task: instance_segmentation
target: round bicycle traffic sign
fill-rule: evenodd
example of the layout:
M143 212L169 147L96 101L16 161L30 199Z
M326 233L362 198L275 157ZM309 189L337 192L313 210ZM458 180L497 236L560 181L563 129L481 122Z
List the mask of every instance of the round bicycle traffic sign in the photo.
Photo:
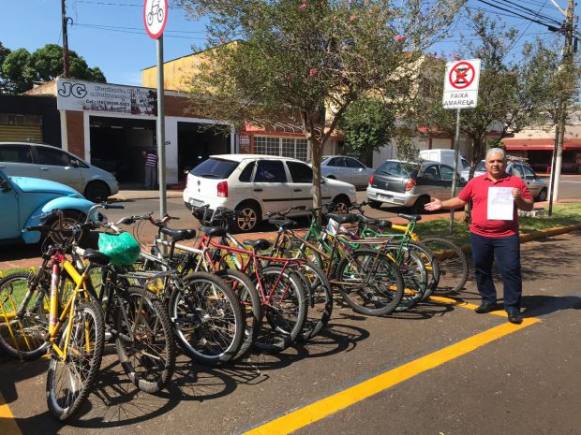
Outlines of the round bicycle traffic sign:
M449 81L450 85L456 89L464 89L470 86L473 82L476 76L475 69L471 63L462 61L453 66L450 70L449 75Z
M168 0L144 0L143 18L146 31L151 38L158 39L163 33L167 21L168 9Z

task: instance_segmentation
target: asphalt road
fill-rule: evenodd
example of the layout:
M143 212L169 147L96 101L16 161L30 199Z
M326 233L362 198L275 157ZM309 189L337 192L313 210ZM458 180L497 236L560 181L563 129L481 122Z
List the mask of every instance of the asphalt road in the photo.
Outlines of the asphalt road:
M55 422L47 413L45 398L45 361L23 363L12 361L0 363L0 389L22 433L49 433L206 434L242 433L293 411L301 433L318 434L505 434L578 434L581 423L580 330L581 232L523 245L524 306L527 319L538 318L542 321L520 329L508 324L504 318L490 314L478 315L466 308L438 303L425 304L409 312L383 318L360 316L336 304L328 330L308 344L293 347L277 355L254 354L237 365L213 368L196 365L182 355L170 390L154 396L138 392L123 373L112 349L104 360L97 387L78 419L67 425ZM459 297L467 302L479 303L471 280ZM300 415L303 407L320 400L327 400L306 417ZM0 407L0 433L8 422L6 407ZM494 336L488 344L472 345L482 334ZM346 407L323 418L325 411L342 404ZM365 400L361 398L382 383L388 382ZM282 433L284 425L263 433ZM391 384L381 377L398 376ZM435 355L446 356L439 364ZM382 375L365 384L361 383L377 375ZM341 393L351 387L350 394Z

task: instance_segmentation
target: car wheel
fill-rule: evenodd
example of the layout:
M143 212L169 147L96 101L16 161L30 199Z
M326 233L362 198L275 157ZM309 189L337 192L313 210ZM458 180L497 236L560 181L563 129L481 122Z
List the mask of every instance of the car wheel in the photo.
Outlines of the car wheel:
M53 244L61 244L68 238L72 236L71 228L75 225L83 223L86 217L84 213L74 210L64 210L63 215L61 220L55 218L50 224L50 231L47 239Z
M239 205L236 209L236 215L234 218L233 229L238 232L249 232L254 230L260 221L260 213L258 205L248 202Z
M378 201L375 201L372 200L368 201L370 207L374 209L380 209L382 203Z
M335 213L342 214L346 214L350 211L349 210L351 204L348 198L343 196L339 196L333 200L333 209Z
M110 194L110 190L108 186L104 183L100 181L93 181L88 184L85 190L85 197L89 200L93 202L101 202L106 201Z
M415 203L412 207L412 212L415 214L420 214L425 213L425 205L429 203L431 199L427 196L422 196L417 199Z
M545 188L543 188L539 193L536 198L537 201L546 201L547 197L547 189Z

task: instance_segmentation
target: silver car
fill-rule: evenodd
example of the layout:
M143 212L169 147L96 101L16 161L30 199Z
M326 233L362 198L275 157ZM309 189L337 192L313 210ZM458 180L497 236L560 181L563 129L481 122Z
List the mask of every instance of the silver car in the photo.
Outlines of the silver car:
M547 199L548 187L544 179L538 177L532 168L526 161L519 159L514 159L508 158L506 173L520 177L525 183L531 194L536 201L544 201ZM485 160L481 160L475 168L474 177L482 175L486 173ZM468 180L468 171L463 172L463 176Z
M414 213L421 214L424 210L424 206L433 198L445 200L451 197L452 180L454 171L452 167L438 162L426 161L419 163L394 160L387 160L373 173L367 191L367 197L371 207L379 208L383 202L395 206L410 207ZM458 176L458 189L462 188L466 183Z
M321 163L322 176L332 179L335 179L353 184L357 187L364 187L368 185L369 178L373 173L373 169L368 167L356 159L348 156L330 155L332 156L323 156Z
M10 176L24 176L52 180L69 186L81 193L88 199L94 202L104 201L109 196L118 192L119 188L117 181L111 173L89 164L72 154L52 146L39 144L16 142L0 142L0 169Z

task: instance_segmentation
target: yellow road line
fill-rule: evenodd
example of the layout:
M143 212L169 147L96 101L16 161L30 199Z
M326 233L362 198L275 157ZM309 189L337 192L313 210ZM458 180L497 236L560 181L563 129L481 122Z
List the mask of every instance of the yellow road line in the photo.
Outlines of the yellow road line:
M352 405L414 377L473 351L500 338L516 332L541 321L535 318L526 318L521 325L514 325L510 323L505 323L415 360L381 374L347 389L334 394L255 428L245 433L246 435L271 434L288 434L320 420Z
M465 308L470 310L474 310L479 306L477 305L461 301L451 298L439 296L430 296L428 300L432 302L440 303L448 305L453 305L461 308ZM488 314L500 317L507 318L508 314L504 310L500 309L488 313Z
M0 394L0 434L5 435L20 435L22 434L16 422L13 414L1 393Z

